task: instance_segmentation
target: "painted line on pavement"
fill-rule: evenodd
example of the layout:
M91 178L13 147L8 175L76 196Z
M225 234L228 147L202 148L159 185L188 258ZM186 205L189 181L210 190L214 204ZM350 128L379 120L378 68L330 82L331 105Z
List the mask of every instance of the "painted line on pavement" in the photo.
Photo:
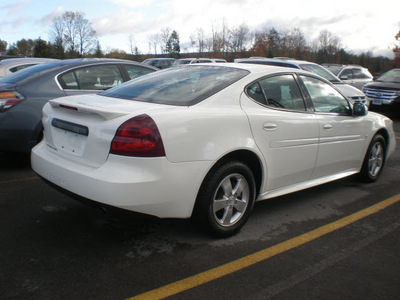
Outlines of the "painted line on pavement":
M39 179L39 177L38 176L34 176L32 177L22 178L9 180L5 181L0 181L0 184L7 184L19 182L30 181Z
M147 292L130 298L127 300L148 299L162 299L182 292L220 278L233 273L287 251L307 243L353 223L357 221L380 211L387 207L400 201L400 194L396 195L378 203L348 216L291 239L242 258L198 274Z

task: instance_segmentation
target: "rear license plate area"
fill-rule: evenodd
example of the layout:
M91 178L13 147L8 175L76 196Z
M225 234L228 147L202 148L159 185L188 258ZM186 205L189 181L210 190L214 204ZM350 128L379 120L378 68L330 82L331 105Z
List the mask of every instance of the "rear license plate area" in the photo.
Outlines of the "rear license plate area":
M79 155L83 153L89 132L88 127L81 125L58 119L52 119L52 125L53 129L52 131L53 141L57 149L67 152L71 154Z

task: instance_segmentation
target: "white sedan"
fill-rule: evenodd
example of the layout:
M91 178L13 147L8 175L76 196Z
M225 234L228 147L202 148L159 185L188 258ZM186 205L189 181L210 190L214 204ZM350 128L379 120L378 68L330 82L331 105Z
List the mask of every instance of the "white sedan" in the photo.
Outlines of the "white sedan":
M96 95L83 95L60 98L49 101L43 109L44 139L32 151L32 168L47 181L78 196L100 203L165 218L194 218L213 234L226 237L237 232L247 220L255 202L300 190L358 173L364 181L374 182L381 174L385 161L395 149L395 138L391 120L381 115L367 111L362 103L351 104L333 85L317 75L300 70L257 65L235 64L214 65L208 64L173 68L147 75Z

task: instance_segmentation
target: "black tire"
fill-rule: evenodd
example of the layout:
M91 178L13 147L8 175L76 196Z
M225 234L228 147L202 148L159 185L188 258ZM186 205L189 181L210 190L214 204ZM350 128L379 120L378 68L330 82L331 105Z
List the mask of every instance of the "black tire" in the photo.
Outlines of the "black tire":
M385 163L386 153L386 143L384 138L380 134L376 134L373 138L367 150L359 176L362 181L370 183L376 181L379 177L383 169Z
M254 205L255 199L255 181L254 176L250 168L244 163L236 161L226 163L211 171L204 180L197 197L194 215L196 222L210 233L216 236L223 237L228 237L238 232L246 222Z

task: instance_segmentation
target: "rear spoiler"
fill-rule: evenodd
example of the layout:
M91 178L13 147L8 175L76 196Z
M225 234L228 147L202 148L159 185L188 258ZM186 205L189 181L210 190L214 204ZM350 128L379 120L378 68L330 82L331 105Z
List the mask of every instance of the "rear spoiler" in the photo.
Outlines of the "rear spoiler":
M61 99L54 99L49 101L50 106L54 109L67 109L81 113L88 114L93 114L98 115L102 117L107 120L113 119L122 116L129 114L129 112L113 109L112 106L103 107L90 105L85 103L81 103L69 101L65 99L59 98Z

